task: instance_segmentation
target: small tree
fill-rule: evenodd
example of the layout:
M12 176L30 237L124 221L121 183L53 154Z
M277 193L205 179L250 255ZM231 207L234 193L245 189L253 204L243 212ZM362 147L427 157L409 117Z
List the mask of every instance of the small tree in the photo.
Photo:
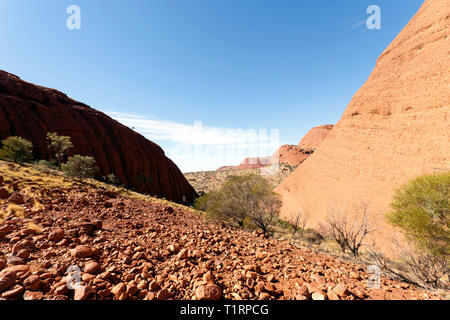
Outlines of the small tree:
M278 215L281 206L281 202L278 197L273 191L267 180L260 176L255 175L250 178L249 184L250 188L248 198L248 214L253 225L261 229L265 233L267 233L269 227Z
M62 169L67 175L78 178L78 179L82 180L86 178L92 178L98 169L98 168L93 166L95 161L92 157L77 155L73 155L75 156L70 157L66 163L62 164Z
M359 203L354 203L349 210L345 209L345 210L338 208L329 211L329 213L325 225L321 225L322 232L333 237L340 246L343 253L348 248L355 257L359 255L359 250L362 245L364 240L368 233L374 231L373 223L368 210L368 205L363 202Z
M263 232L267 232L269 227L278 213L281 203L273 191L267 180L260 176L253 174L247 175L228 177L218 190L212 191L207 193L196 200L195 207L200 210L206 211L216 218L227 221L231 221L235 223L240 227L244 227L247 223L254 227L261 228Z
M33 146L31 142L23 138L15 136L2 140L2 147L0 150L0 158L5 160L12 161L16 163L21 162L26 162L32 160L32 152Z
M61 166L65 159L70 148L74 147L69 136L61 136L56 133L52 132L47 132L47 139L49 142L48 148L56 162L59 169L61 169Z
M449 230L450 222L450 171L445 173L427 175L416 178L396 191L391 207L394 209L386 215L388 221L395 226L401 228L405 236L419 248L430 254L447 258L450 256L450 234Z
M292 226L293 230L293 235L295 238L295 236L300 230L300 236L303 236L306 226L307 222L309 218L309 214L301 209L298 209L295 214L291 217L290 222Z

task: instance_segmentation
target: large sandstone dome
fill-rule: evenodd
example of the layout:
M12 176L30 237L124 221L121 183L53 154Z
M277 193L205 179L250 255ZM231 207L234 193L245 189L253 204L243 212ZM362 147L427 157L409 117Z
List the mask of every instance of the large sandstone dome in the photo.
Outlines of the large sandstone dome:
M61 135L66 135L71 137L74 147L70 150L71 154L80 154L94 157L102 175L114 173L124 185L138 191L177 202L193 202L196 193L176 165L167 157L159 146L102 113L82 103L71 99L63 93L56 90L42 87L23 81L19 77L0 70L0 140L10 136L21 136L32 141L34 148L34 156L40 159L49 159L46 137L47 132L56 132Z
M353 98L340 120L320 146L295 172L276 188L283 201L282 216L287 218L301 207L312 214L310 222L313 227L323 219L329 208L340 203L345 205L351 202L368 201L370 211L378 215L377 221L379 225L376 241L383 243L383 233L386 237L391 230L386 224L383 215L388 209L395 189L416 176L423 174L450 170L450 6L448 0L427 0L404 29L380 56L370 77Z

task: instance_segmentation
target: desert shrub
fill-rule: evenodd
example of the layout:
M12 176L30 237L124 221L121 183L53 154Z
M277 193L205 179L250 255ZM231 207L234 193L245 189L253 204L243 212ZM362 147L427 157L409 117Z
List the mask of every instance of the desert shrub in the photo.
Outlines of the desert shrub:
M397 239L393 238L392 240L395 250L395 259L390 258L383 254L369 249L369 255L375 263L388 272L396 276L406 282L427 288L440 288L449 289L449 284L448 280L449 272L449 262L447 257L432 254L428 251L422 250L408 244L401 244Z
M232 221L240 227L253 228L259 228L264 232L268 232L268 227L273 223L275 218L278 214L281 203L277 196L273 193L272 188L267 181L261 176L254 174L238 176L231 176L227 178L218 190L209 192L197 199L195 203L195 208L207 212L216 218L226 221Z
M106 182L113 185L117 186L120 185L120 181L117 176L113 173L111 173L106 176Z
M418 177L397 190L391 205L393 210L386 215L388 221L393 225L400 228L408 240L412 241L417 247L431 254L446 257L450 256L450 234L449 230L450 222L450 172L445 173L426 175Z
M36 162L36 165L43 168L52 169L54 170L57 169L57 166L53 163L49 161L45 160L40 160Z
M13 161L16 163L22 162L26 162L31 161L33 157L32 152L33 146L31 142L23 138L15 136L2 140L2 147L0 150L0 159L9 161Z
M68 175L82 180L86 178L92 178L98 169L98 168L93 166L95 161L92 157L77 155L73 155L75 156L70 157L66 163L62 164L62 170Z
M321 233L334 238L341 248L342 252L345 252L348 248L355 257L359 255L359 250L368 234L374 231L374 227L372 219L369 212L367 203L363 202L358 203L354 202L350 208L342 208L336 207L329 210L326 220L320 224L320 229Z
M397 190L391 205L393 210L386 214L387 220L394 226L400 228L408 243L404 244L393 238L398 260L393 261L378 253L372 252L371 254L382 267L398 276L406 281L412 282L422 286L435 288L444 287L448 288L450 245L449 225L450 221L450 172L421 176L411 181ZM448 280L442 281L445 277Z
M299 232L301 237L303 236L307 222L308 222L309 216L308 212L305 211L301 209L298 209L291 217L289 221L290 221L292 228L294 237Z
M308 229L304 231L302 235L302 239L311 244L315 244L320 245L324 239L324 238L320 233L313 229Z
M61 166L65 159L70 148L74 147L69 136L61 136L56 133L52 132L47 132L47 139L49 143L48 148L59 169L61 169Z

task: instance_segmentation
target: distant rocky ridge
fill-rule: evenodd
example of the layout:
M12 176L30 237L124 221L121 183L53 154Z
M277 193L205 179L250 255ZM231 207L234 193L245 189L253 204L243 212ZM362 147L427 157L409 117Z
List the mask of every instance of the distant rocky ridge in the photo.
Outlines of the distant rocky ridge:
M195 191L186 180L176 165L165 156L164 152L159 146L102 113L82 103L69 98L63 93L56 90L39 86L23 81L18 77L4 71L0 71L0 139L15 135L28 139L33 143L35 156L40 159L49 159L46 137L47 132L55 132L61 135L70 136L74 146L71 150L71 154L80 154L94 157L97 165L100 169L100 175L115 174L123 184L137 191L164 198L177 202L192 202L196 195Z
M298 146L292 145L282 145L271 157L253 157L245 158L238 166L224 166L217 169L217 171L236 170L244 170L261 168L280 164L288 166L297 166L307 159L322 142L327 136L334 126L329 124L312 128L301 140Z
M188 181L195 189L200 194L205 193L219 188L222 183L230 176L237 176L251 174L259 174L266 178L274 188L278 185L294 171L296 167L280 164L272 174L268 174L263 170L267 167L244 169L231 169L225 170L205 171L184 173L185 177Z

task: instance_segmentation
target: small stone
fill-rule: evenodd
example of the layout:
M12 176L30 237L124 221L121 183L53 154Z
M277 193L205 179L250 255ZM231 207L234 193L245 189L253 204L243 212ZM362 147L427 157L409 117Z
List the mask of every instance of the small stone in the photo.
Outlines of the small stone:
M66 284L64 284L59 286L54 290L54 294L58 296L65 295L68 293L68 288Z
M93 251L90 247L82 245L81 246L77 246L72 252L72 256L75 258L84 258L89 257L93 255Z
M24 296L23 294L23 299L26 300L42 300L44 296L43 295L41 292L35 291L25 291Z
M340 300L339 296L332 290L328 290L327 292L327 296L329 300Z
M169 245L167 249L170 251L168 252L174 253L178 253L179 251L179 246L177 245L172 244L170 245Z
M304 284L304 285L299 288L298 293L298 294L303 296L307 298L311 298L309 297L311 296L307 285Z
M264 259L265 256L263 252L257 251L255 255L257 259Z
M346 286L341 283L338 283L333 289L333 290L338 296L343 297L347 296L349 293L348 288L347 290Z
M127 284L127 289L126 289L128 296L132 296L136 294L137 293L139 289L138 288L134 282L131 282Z
M219 300L221 297L222 293L221 288L214 284L209 284L207 285L202 285L200 286L196 289L195 294L198 300Z
M10 193L4 188L0 188L0 199L5 200L3 199L8 199L10 197Z
M125 283L120 283L114 287L111 291L111 293L115 296L117 296L126 291L126 287L127 287Z
M210 271L206 272L203 276L203 281L205 281L207 283L214 283L215 279L215 278L214 274Z
M14 204L21 205L25 203L24 200L23 196L18 192L15 192L10 196L8 200L9 202Z
M56 230L51 232L48 237L49 240L54 242L58 242L64 239L65 235L65 233L63 229L56 229Z
M149 291L154 291L158 288L158 284L156 280L154 280L150 282L149 287L148 286Z
M2 298L9 299L16 299L21 295L24 290L24 288L23 287L19 285L14 285L10 290L6 291L2 294Z
M92 262L87 263L84 269L84 271L85 273L94 274L98 273L100 270L100 265L99 263L95 261L90 261Z
M169 298L169 293L167 289L162 289L157 295L157 300L167 300L168 296Z
M15 271L9 271L6 269L4 269L0 275L0 293L4 291L10 287L16 280L17 279L17 275Z
M186 259L188 256L188 250L186 249L182 249L178 254L177 258L180 260Z
M262 300L269 300L271 298L270 294L269 294L265 292L261 292L259 295L259 298L257 299Z
M35 291L40 287L41 281L38 275L32 275L25 279L25 280L23 284L26 289L31 291Z
M92 287L89 286L77 285L73 287L75 291L74 294L74 300L86 300L88 297L93 291Z
M316 292L314 292L311 296L312 300L326 300L326 295L322 293Z

